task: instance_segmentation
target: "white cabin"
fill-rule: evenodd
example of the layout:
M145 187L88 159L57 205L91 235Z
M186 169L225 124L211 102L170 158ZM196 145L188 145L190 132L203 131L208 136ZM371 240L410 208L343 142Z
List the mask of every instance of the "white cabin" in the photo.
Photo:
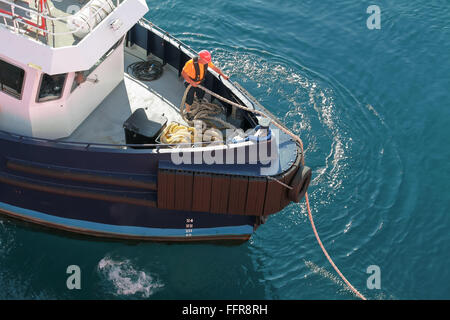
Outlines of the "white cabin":
M124 39L127 32L144 16L148 9L145 0L93 0L89 1L67 0L30 0L26 1L0 0L0 88L0 130L6 131L26 136L50 139L58 139L70 136L124 79Z

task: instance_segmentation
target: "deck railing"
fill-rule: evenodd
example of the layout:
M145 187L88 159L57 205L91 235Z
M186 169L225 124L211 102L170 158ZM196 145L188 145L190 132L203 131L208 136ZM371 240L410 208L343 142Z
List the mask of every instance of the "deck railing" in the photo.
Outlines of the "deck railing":
M42 143L50 145L58 146L69 145L77 147L88 150L93 148L114 149L123 149L150 150L150 149L158 151L162 149L181 148L203 147L205 144L205 142L200 142L177 144L113 144L82 142L59 140L40 138L20 135L5 131L0 130L0 135L5 135L14 138L18 139L20 141L29 141L35 143Z
M28 8L17 4L8 0L0 0L0 26L3 26L16 33L26 35L46 45L53 47L61 47L73 45L80 41L86 36L94 30L96 26L119 7L125 0L91 0L80 8L80 10L74 13L59 17L53 17L47 5L39 10L34 8ZM60 38L73 36L73 43L66 43L58 41ZM75 38L76 34L83 30L86 31L84 35ZM77 22L78 26L70 25L73 20ZM46 0L40 0L41 5L47 4ZM81 16L82 11L85 11L82 18ZM87 8L93 8L88 11Z
M184 49L189 56L192 57L196 56L198 53L191 47L187 45L171 35L171 34L158 26L153 24L153 23L145 18L141 18L138 23L146 27L148 30L153 32L159 35L163 41L166 40L170 42L180 49Z

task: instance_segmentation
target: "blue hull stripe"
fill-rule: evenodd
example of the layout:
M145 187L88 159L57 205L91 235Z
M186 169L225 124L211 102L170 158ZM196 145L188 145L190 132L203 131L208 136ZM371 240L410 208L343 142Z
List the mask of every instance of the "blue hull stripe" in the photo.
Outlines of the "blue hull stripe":
M0 209L20 215L25 217L29 217L54 224L57 224L62 226L83 229L87 231L100 232L125 236L156 237L186 237L186 229L173 229L153 228L126 226L118 226L72 219L58 217L35 211L18 207L1 202L0 203ZM253 226L247 225L241 226L194 229L192 231L192 237L199 236L237 235L251 235L253 232Z

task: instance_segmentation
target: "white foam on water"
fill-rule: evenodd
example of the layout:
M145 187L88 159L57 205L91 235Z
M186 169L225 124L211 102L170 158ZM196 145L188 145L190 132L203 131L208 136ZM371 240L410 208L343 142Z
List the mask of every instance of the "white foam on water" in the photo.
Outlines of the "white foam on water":
M109 257L104 257L98 264L98 270L107 280L111 282L116 290L114 294L120 296L131 296L138 295L144 298L148 298L164 286L161 282L148 272L137 270L129 260L117 261Z

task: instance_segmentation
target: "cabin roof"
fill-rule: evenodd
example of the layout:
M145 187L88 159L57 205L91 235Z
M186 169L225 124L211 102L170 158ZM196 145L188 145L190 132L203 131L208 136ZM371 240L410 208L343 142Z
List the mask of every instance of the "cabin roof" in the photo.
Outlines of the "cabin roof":
M77 45L86 36L98 25L100 21L106 18L118 7L127 0L40 0L36 1L32 0L0 0L0 24L15 32L29 37L37 41L53 48L57 48Z
M0 46L0 55L23 65L33 66L46 73L51 75L90 69L107 50L130 30L149 10L145 0L39 0L36 1L44 5L44 10L36 9L34 0L0 0L0 38L3 42L13 44L8 46Z

